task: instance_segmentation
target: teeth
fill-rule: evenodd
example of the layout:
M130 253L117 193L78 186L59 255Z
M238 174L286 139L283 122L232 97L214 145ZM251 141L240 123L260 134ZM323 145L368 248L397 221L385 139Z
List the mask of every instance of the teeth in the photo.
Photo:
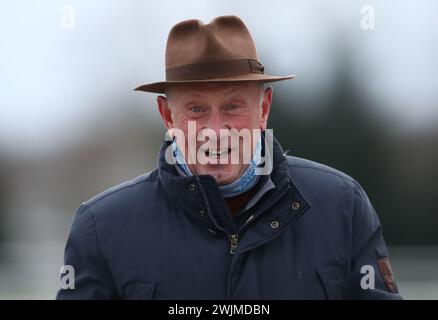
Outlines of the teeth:
M220 157L228 153L228 150L226 149L222 149L224 150L217 151L211 150L209 151L209 155L215 157L219 156Z

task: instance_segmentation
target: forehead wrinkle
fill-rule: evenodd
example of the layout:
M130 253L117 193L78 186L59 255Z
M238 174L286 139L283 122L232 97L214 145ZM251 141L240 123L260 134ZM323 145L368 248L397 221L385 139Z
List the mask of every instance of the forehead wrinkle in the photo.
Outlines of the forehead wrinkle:
M249 98L249 94L248 94L251 89L246 85L226 85L214 83L210 83L208 84L204 84L197 88L188 88L180 87L178 94L180 96L178 100L206 99L211 99L210 93L213 93L221 97L228 97L238 92L239 98L246 100ZM172 92L166 92L167 97L169 98L174 95L174 88L171 90L167 90ZM260 90L260 97L262 101L264 90ZM260 88L263 89L263 86Z

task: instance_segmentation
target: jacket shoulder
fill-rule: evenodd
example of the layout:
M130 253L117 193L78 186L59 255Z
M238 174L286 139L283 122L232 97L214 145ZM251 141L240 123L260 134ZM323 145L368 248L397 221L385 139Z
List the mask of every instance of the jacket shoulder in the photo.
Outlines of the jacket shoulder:
M352 177L344 172L324 164L312 160L291 156L287 156L287 160L290 174L292 180L306 189L310 189L312 190L317 189L320 191L324 188L339 188L345 191L347 189L351 191L353 189L360 188L359 183Z
M147 172L132 179L121 183L105 190L99 193L82 203L81 206L90 208L95 214L109 210L114 211L118 211L126 208L134 203L137 197L141 196L143 194L148 194L148 191L154 188L157 178L158 171L156 169L152 171Z
M374 220L374 214L371 209L371 205L365 192L359 183L351 176L341 171L326 165L310 160L297 157L287 156L290 178L304 197L321 215L325 217L325 223L329 226L331 221L333 230L337 230L342 224L338 220L348 221L349 226L354 218L357 212L359 212L360 219L368 221Z

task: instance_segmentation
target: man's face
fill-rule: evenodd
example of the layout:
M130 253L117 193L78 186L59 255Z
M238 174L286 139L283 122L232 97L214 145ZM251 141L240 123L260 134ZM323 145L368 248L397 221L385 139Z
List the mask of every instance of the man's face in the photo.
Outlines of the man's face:
M267 123L272 97L272 88L264 90L260 83L250 82L233 83L203 83L181 84L171 86L166 92L167 97L159 96L157 100L159 110L167 129L180 129L184 134L184 141L177 137L178 144L183 151L185 159L191 172L198 175L207 174L212 175L219 185L230 183L240 177L248 166L246 159L251 158L254 146L250 148L250 155L243 155L249 150L244 148L241 139L238 147L233 149L233 153L238 155L238 163L231 161L231 151L232 147L231 138L227 139L229 148L223 148L225 140L221 138L221 130L226 129L239 132L243 129L249 130L252 139L254 129L265 130ZM204 155L208 163L197 161L193 165L188 160L189 146L195 146L197 154ZM215 134L218 140L206 150L206 141L213 142L206 133ZM195 124L197 136L189 135L189 123ZM199 137L208 137L203 141L198 141Z

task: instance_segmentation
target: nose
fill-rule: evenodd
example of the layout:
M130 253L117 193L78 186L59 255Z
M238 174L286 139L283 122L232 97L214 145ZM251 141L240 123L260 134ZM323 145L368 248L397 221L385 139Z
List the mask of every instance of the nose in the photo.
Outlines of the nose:
M226 129L230 130L231 129L228 123L219 110L213 110L209 113L208 117L201 127L200 134L201 140L209 142L209 145L214 143L214 147L212 144L210 147L217 148L219 149L224 143L225 141L222 142L221 129Z
M218 140L220 139L220 130L223 129L231 129L229 125L224 118L220 111L216 110L212 111L211 112L207 120L204 124L201 129L203 130L208 129L215 134Z

